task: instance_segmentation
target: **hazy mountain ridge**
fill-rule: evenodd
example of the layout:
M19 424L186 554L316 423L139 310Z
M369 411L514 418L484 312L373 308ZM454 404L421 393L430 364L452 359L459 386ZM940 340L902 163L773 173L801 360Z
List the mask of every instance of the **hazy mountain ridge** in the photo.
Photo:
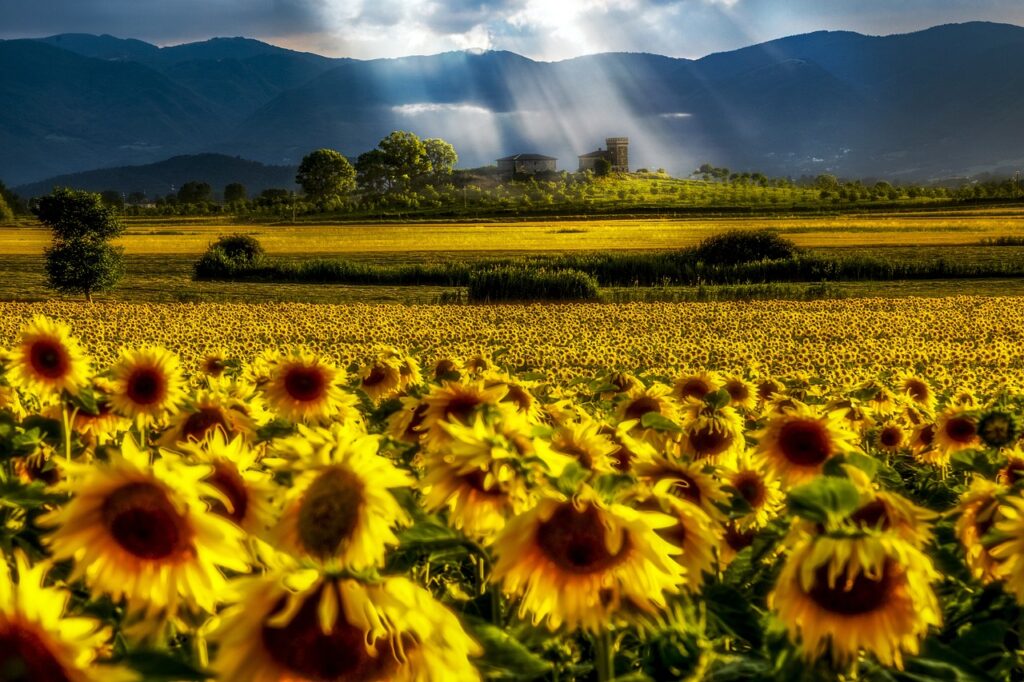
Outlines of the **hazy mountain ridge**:
M464 165L482 165L508 153L535 151L559 157L559 168L576 169L576 155L596 148L607 135L630 136L632 164L688 172L702 161L777 174L832 172L848 175L881 175L921 179L1011 168L1024 161L1024 148L1015 118L1024 104L1024 28L987 22L942 26L912 34L873 37L847 32L816 32L690 60L635 53L609 53L556 62L537 62L509 52L456 53L366 61L324 58L237 37L164 48L108 36L65 35L39 40L0 41L0 148L0 177L10 184L102 166L153 162L174 155L210 151L292 166L309 150L327 145L355 157L394 128L447 138L457 146Z

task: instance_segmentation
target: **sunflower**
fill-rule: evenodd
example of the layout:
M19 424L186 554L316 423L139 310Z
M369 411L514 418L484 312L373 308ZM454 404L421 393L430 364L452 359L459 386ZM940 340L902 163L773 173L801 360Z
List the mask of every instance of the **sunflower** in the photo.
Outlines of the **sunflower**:
M703 402L706 395L722 388L724 381L717 372L701 371L695 373L682 375L675 380L672 390L672 394L681 404L689 397Z
M950 455L962 450L978 447L982 445L978 432L978 421L973 412L961 407L951 407L945 409L938 417L935 424L935 444L943 462L948 461Z
M201 480L209 474L209 468L183 465L176 460L158 459L151 467L147 450L138 448L130 438L125 438L120 451L111 452L109 461L70 467L67 485L73 496L67 504L41 517L40 523L55 528L47 540L55 561L74 559L73 579L83 578L92 590L118 599L125 596L133 609L145 606L150 613L163 609L172 615L182 601L212 611L226 582L218 566L237 572L248 571L242 542L244 534L235 524L208 512L201 497L216 497L216 492Z
M840 664L850 664L863 650L874 654L882 664L903 668L903 653L916 654L929 627L941 625L941 609L930 584L939 577L928 556L913 545L889 534L867 534L859 537L832 537L828 535L805 535L792 550L768 599L769 608L775 610L787 629L791 640L798 642L806 658L817 659L830 649L833 661Z
M142 425L149 425L161 421L168 412L175 412L185 397L185 382L181 372L179 359L177 355L163 348L151 347L133 351L123 351L111 371L113 381L108 400L115 412Z
M874 530L885 531L897 536L919 548L923 548L932 540L931 525L937 517L936 513L915 504L898 493L877 489L865 472L851 465L845 465L844 470L860 492L860 504L844 518L839 520L840 524L845 524L861 530Z
M270 535L275 546L297 557L311 559L329 567L346 567L358 570L383 564L386 546L399 544L392 528L410 523L408 517L390 490L410 487L414 481L411 476L378 453L380 437L366 434L347 426L335 424L330 429L301 427L298 434L272 446L287 455L288 468L295 476L284 500L284 508Z
M455 615L423 589L404 577L392 577L370 584L351 579L330 578L309 570L240 581L238 603L224 612L221 623L213 635L219 646L213 669L223 682L339 682L343 680L411 682L473 681L481 678L469 659L483 651L464 631Z
M382 355L364 365L359 369L357 387L365 393L374 403L378 403L397 394L402 386L401 366L398 358L388 355Z
M1019 445L1003 453L1007 461L997 474L997 480L1000 484L1011 487L1024 479L1024 452Z
M482 380L467 383L446 381L441 385L433 388L422 400L427 406L423 416L423 443L429 447L438 447L450 443L450 437L442 424L449 422L470 424L475 413L486 405L497 405L507 393L507 388L501 384L487 388Z
M882 424L876 431L872 440L875 446L880 450L886 453L895 453L901 451L909 444L910 438L902 426L897 421L889 420Z
M928 380L919 375L907 373L902 373L898 376L897 387L899 393L906 396L914 403L930 412L934 407L936 399L934 392Z
M772 519L779 515L785 504L785 495L781 490L779 480L764 466L756 462L744 452L734 464L725 468L720 474L723 484L730 487L744 502L750 510L732 521L736 529L742 531L762 528Z
M595 632L606 629L619 608L629 607L650 613L666 607L666 594L676 593L684 581L685 569L671 557L681 551L662 538L654 531L672 526L676 520L662 513L639 511L620 504L603 504L588 487L571 499L546 497L529 510L512 518L495 541L494 550L497 558L491 579L501 582L505 594L520 598L520 617L530 613L535 625L546 619L549 629L554 630L564 624L571 630L582 628Z
M664 513L670 515L675 521L675 525L655 530L660 537L682 551L672 557L685 571L684 589L691 592L698 592L703 584L705 574L713 572L715 556L720 547L723 536L721 527L700 507L687 499L680 499L664 493L665 484L654 487L655 495L641 503L641 508Z
M985 539L1002 518L1003 507L1002 502L1009 488L976 475L967 490L961 496L956 511L959 515L955 527L956 534L964 550L967 565L973 577L984 583L989 583L999 578L998 560L990 550L989 544Z
M618 461L613 456L619 448L612 440L602 433L603 424L588 418L582 421L569 422L555 428L551 436L550 443L551 448L556 453L573 458L583 467L592 471L605 473L615 471Z
M221 377L229 367L231 362L227 352L221 348L208 351L204 354L200 361L199 366L200 371L208 377L217 378Z
M116 666L100 664L99 659L110 650L111 631L99 621L86 617L73 617L65 615L72 594L58 587L43 587L50 565L45 563L30 567L24 555L19 552L14 555L18 580L13 576L6 558L0 555L0 679L12 682L54 681L81 682L126 681L135 679L135 674Z
M41 316L37 316L24 326L11 355L7 376L12 385L35 395L42 400L50 400L58 397L62 391L75 395L88 383L89 361L77 340L71 336L69 327Z
M261 536L268 530L274 520L274 511L272 501L277 491L270 474L259 465L260 452L249 445L244 437L239 435L231 438L219 429L214 429L200 442L191 441L183 446L182 452L191 462L208 466L210 472L207 478L210 508L213 513L230 520L250 534Z
M524 415L530 423L540 423L542 411L540 403L530 390L538 385L534 382L524 381L511 377L504 373L491 372L485 379L485 387L490 388L503 385L506 389L506 394L501 398L500 403L510 405L516 412Z
M703 463L682 461L662 455L656 455L637 464L635 470L639 480L651 490L658 489L662 495L689 501L699 507L716 521L725 520L720 508L727 505L727 496L713 475L714 468Z
M786 486L792 486L809 480L821 473L827 460L836 455L854 451L856 436L844 426L842 417L835 413L820 414L810 407L798 402L795 407L783 410L770 418L765 428L753 434L758 440L756 454Z
M599 432L608 438L616 448L611 454L614 469L620 472L627 473L633 470L642 463L652 461L657 455L657 451L651 444L630 435L636 425L634 420L617 423L615 427L603 424Z
M463 370L463 365L459 359L443 357L436 360L431 366L429 373L433 380L440 383L447 381L460 381Z
M131 422L115 412L109 401L102 392L97 391L96 398L96 414L80 409L73 411L71 421L71 428L82 440L88 448L92 449L99 445L104 445L114 441L131 427ZM47 417L59 421L63 418L63 407L59 405L52 405L42 412Z
M730 395L730 404L733 408L744 412L754 410L758 400L758 388L751 382L738 375L729 374L722 376L723 382L722 388Z
M678 408L671 395L670 388L661 384L654 384L648 388L642 386L630 390L619 403L617 410L617 414L620 421L635 421L639 423L646 414L653 412L670 421L676 421L678 417Z
M731 460L745 449L742 417L730 406L718 408L690 399L686 402L683 423L683 438L681 442L683 452L695 459L712 463L718 463Z
M345 421L359 419L356 397L344 392L337 384L340 372L332 363L299 350L294 350L273 362L268 379L263 387L264 393L271 409L283 419L296 423L325 424L333 420Z
M999 538L998 543L988 551L991 557L999 563L997 573L1004 580L1006 589L1014 595L1019 603L1024 604L1024 500L1017 494L1005 498L998 511L998 521L995 522L994 529Z
M250 411L246 403L227 394L202 390L188 397L182 410L171 418L169 428L160 436L159 443L162 447L173 448L179 443L201 441L214 432L221 432L228 436L243 435L248 438L254 437L256 430L256 425L250 415Z
M488 420L478 417L470 427L455 423L444 426L453 439L444 450L428 453L423 461L424 475L420 485L424 492L423 505L431 513L447 507L451 524L473 538L488 539L503 528L508 518L527 509L534 500L529 488L541 474L546 474L557 477L572 459L552 452L544 442L531 437L530 426L523 416L514 413L507 418Z

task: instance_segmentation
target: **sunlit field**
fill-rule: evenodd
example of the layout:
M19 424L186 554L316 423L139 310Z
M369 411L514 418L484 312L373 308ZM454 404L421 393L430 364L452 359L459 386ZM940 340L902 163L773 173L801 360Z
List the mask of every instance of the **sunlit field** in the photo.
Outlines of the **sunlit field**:
M0 544L17 558L17 576L0 570L0 601L6 624L34 643L26 670L81 671L80 679L407 679L624 680L707 679L878 680L1009 679L1021 672L1018 601L1024 601L1021 409L1024 404L1024 298L953 297L929 299L687 304L466 306L0 303Z

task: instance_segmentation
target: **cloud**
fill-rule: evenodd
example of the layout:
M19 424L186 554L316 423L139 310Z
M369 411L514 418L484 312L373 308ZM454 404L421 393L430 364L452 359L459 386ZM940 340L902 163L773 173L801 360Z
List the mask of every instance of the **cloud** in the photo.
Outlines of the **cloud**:
M843 29L875 34L905 32L951 21L986 20L1024 24L1024 2L1017 0L871 0L822 2L818 0L547 0L174 0L48 0L43 3L20 0L0 0L0 38L33 37L65 32L107 33L167 44L224 36L243 35L335 56L364 58L389 57L467 49L508 49L536 59L562 59L589 53L613 51L653 52L673 56L696 57L778 37L820 29Z
M400 115L413 116L424 114L452 113L461 114L470 114L489 115L493 113L490 109L479 106L467 104L435 103L414 103L395 106L391 109Z

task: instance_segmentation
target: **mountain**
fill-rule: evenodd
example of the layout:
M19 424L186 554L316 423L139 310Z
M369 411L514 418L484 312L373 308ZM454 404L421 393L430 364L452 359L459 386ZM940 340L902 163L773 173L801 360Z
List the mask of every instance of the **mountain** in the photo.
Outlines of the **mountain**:
M199 154L174 157L154 164L109 168L59 176L13 188L18 195L31 197L49 193L55 187L66 186L98 192L111 189L125 193L140 191L152 198L172 193L189 181L208 182L218 196L226 185L233 182L241 182L247 189L251 197L270 187L293 189L297 166L271 166L239 158L216 154Z
M1024 163L1024 142L1016 119L1024 104L1024 27L980 22L940 26L916 33L878 37L848 32L814 32L692 60L633 53L606 53L557 62L537 62L509 52L458 53L376 60L331 59L237 37L163 48L134 40L72 34L37 40L0 41L0 149L0 177L10 185L102 166L148 163L174 155L213 152L293 166L310 150L328 146L355 157L395 128L448 139L456 146L463 166L483 165L512 152L540 152L559 158L559 168L576 169L576 155L598 148L608 136L630 136L631 164L686 174L702 162L787 176L831 172L841 175L928 179L1010 170Z

